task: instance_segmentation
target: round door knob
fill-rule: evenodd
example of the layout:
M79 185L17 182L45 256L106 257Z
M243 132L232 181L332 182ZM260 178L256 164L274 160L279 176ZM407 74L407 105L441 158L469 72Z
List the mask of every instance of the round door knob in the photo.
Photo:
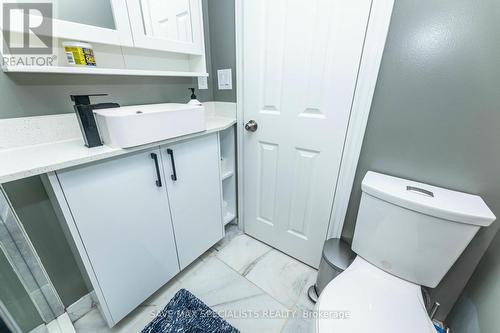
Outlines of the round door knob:
M245 128L247 131L254 132L257 130L258 126L258 125L254 120L250 120L245 124Z

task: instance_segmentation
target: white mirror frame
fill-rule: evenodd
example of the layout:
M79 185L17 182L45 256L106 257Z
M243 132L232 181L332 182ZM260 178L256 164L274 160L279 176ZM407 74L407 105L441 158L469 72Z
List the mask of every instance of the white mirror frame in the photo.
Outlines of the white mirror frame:
M134 45L130 25L128 12L126 2L123 0L108 0L110 1L116 28L112 29L79 23L58 19L53 19L53 37L62 39L82 41L99 43L113 45L128 46L132 47ZM24 33L20 30L11 30L15 32ZM7 1L14 3L19 1Z
M201 0L190 0L191 15L193 42L184 42L146 35L145 31L141 5L141 0L128 0L126 1L128 8L130 21L134 43L134 47L156 50L197 55L203 55L204 51L203 34L203 21Z
M53 20L54 24L54 37L58 38L79 40L114 45L129 46L133 46L133 40L129 20L129 15L125 1L121 0L110 0L116 29L111 29L56 19Z

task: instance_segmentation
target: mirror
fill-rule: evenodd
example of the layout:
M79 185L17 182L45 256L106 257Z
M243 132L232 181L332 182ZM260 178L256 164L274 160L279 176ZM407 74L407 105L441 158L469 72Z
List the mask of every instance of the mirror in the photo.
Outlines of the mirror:
M192 43L193 41L192 24L190 2L189 0L141 0L141 7L145 33L148 36L170 40Z
M113 11L110 0L86 0L83 2L79 0L60 0L54 2L54 18L70 22L83 24L115 30L117 28L114 20Z

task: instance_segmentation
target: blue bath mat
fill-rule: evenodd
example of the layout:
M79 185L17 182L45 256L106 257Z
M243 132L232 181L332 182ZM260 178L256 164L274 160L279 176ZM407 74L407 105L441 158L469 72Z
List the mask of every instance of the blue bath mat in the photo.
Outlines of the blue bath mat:
M237 329L232 326L219 316L205 304L185 289L180 289L166 306L158 315L155 319L144 328L141 333L240 333Z

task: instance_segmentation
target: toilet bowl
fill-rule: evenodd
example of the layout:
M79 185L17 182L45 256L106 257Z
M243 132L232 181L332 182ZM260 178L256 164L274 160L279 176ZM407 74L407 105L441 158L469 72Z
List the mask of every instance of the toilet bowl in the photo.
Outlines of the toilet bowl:
M322 333L433 333L437 331L427 313L421 292L421 286L435 288L480 228L489 226L496 218L479 196L450 190L369 171L363 179L361 200L351 249L358 255L352 264L325 287L316 305L315 333Z
M359 332L382 333L404 332L409 333L435 333L436 331L427 313L423 299L420 286L396 277L380 269L358 256L348 268L328 284L322 292L315 309L318 317L314 333L355 333Z

